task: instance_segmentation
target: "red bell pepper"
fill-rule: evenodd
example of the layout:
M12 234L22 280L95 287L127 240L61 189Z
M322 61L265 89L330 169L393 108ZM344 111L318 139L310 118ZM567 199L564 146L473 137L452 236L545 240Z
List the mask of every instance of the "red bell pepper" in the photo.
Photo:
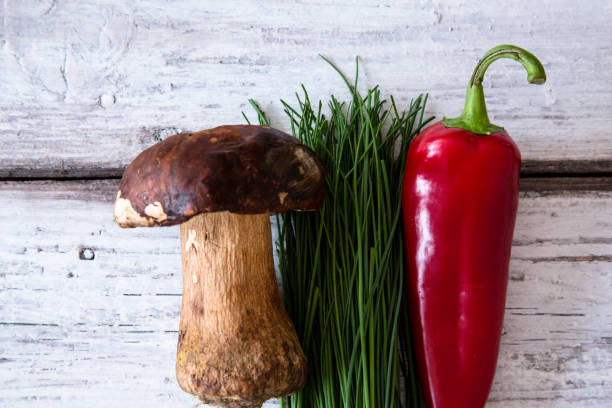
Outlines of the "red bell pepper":
M518 202L520 151L504 129L490 123L485 104L482 82L485 71L492 62L500 58L511 58L521 62L528 72L528 81L537 84L545 83L545 70L535 56L520 48L503 44L488 51L479 62L469 83L463 114L455 119L445 119L425 129L412 143L408 153L402 195L410 313L419 371L427 408L482 408L485 404L493 381L502 330L511 246Z

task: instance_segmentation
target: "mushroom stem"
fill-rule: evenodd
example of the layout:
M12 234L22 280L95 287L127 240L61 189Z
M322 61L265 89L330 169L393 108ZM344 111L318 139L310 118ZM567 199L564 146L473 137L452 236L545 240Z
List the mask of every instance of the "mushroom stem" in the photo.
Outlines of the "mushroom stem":
M198 215L180 225L183 274L183 293L177 354L176 374L179 384L183 390L199 397L203 402L220 407L260 407L265 400L290 394L302 388L306 378L307 364L293 325L283 306L278 289L274 268L269 214L244 215L227 212L217 212Z

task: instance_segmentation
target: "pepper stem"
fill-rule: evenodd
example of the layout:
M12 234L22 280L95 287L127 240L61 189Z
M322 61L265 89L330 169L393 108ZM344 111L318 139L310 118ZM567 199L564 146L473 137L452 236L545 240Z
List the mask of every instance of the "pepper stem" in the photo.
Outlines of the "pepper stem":
M468 84L464 109L462 114L459 117L450 119L445 118L441 121L446 127L461 128L476 134L491 134L505 130L504 129L491 123L488 117L482 84L485 72L491 63L501 58L508 58L513 59L521 63L527 71L528 75L528 82L535 84L543 84L546 80L546 76L544 68L540 62L534 55L523 49L512 45L500 45L489 50L478 63Z

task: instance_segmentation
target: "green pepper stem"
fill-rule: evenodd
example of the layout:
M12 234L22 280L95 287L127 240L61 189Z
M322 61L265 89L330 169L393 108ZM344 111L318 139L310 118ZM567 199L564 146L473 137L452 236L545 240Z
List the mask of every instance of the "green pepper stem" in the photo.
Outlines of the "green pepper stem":
M500 45L489 50L478 63L468 84L465 104L463 112L459 117L450 119L444 118L442 122L446 127L462 128L476 134L490 134L504 130L504 129L491 123L488 117L482 84L485 72L491 63L501 58L509 58L520 62L524 67L528 74L528 82L535 84L543 84L546 80L546 76L544 68L540 62L534 55L523 49L512 45Z

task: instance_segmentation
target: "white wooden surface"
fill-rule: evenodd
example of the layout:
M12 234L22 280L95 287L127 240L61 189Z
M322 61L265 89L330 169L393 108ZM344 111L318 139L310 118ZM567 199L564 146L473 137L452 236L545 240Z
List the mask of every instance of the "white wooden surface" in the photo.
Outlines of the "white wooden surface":
M1 0L0 11L0 178L116 176L140 150L179 130L191 131L228 123L242 123L241 110L250 111L246 99L255 97L279 128L287 125L277 99L294 100L293 94L303 82L314 99L331 94L346 96L343 83L317 55L327 55L353 78L354 56L360 55L362 87L378 84L402 105L419 92L430 92L429 113L439 116L458 114L462 107L465 85L477 60L490 46L511 42L538 54L547 69L548 81L544 86L527 85L523 69L516 62L498 61L484 79L491 118L506 127L518 143L530 170L543 172L612 172L612 1L601 0L578 3L568 0L485 2L475 0L371 1L332 2L304 0L237 1ZM197 401L176 387L174 364L181 287L178 228L121 230L113 224L111 203L118 180L56 181L0 182L0 407L163 407L196 406ZM573 191L542 192L542 181L522 192L513 252L505 330L497 375L488 408L612 407L612 193L604 178L593 183L551 178L550 186Z
M2 215L0 242L0 407L142 407L193 406L198 402L177 388L174 369L181 287L178 227L122 230L112 222L112 202L118 180L78 182L7 182L0 184L0 211ZM546 193L522 192L514 242L505 326L497 375L488 408L565 407L609 407L612 402L612 297L612 192Z
M326 54L352 78L355 55L362 57L362 85L380 84L384 92L394 94L401 105L420 92L431 92L429 111L438 116L458 114L463 106L464 90L477 59L489 48L500 43L512 43L527 48L541 58L550 78L544 86L527 85L525 72L515 61L496 62L485 79L491 118L505 126L516 139L526 160L602 160L612 164L612 149L610 125L612 106L612 1L590 0L578 6L574 0L460 1L348 1L278 0L264 1L136 0L5 0L0 3L0 174L54 174L60 171L122 169L140 150L175 130L197 130L227 123L242 123L241 110L248 110L247 97L256 98L279 127L284 123L278 98L294 101L293 94L303 82L315 97L332 93L346 95L343 83L317 55Z

